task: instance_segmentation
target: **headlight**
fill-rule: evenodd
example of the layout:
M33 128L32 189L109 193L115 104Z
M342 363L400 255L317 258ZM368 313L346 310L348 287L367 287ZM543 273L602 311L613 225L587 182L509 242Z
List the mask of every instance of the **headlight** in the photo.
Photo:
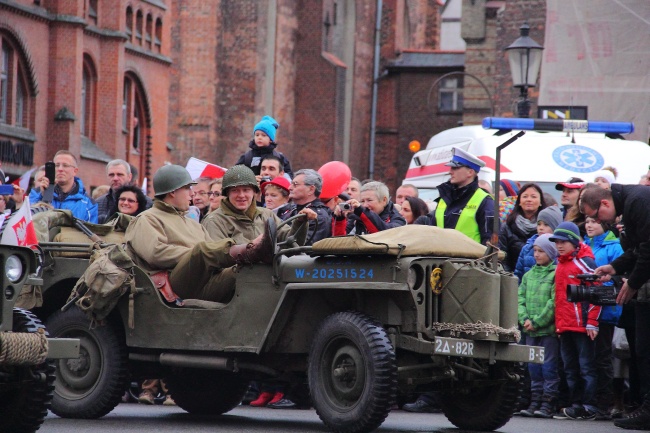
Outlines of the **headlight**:
M7 258L5 264L5 274L8 279L13 283L15 283L20 280L23 274L23 266L22 262L19 257L15 256L16 255L12 255Z

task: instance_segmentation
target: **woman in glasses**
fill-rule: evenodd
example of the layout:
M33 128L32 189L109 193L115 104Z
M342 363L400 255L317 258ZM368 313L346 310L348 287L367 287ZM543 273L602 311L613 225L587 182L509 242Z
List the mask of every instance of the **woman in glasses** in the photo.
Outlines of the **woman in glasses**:
M117 190L116 194L118 207L118 212L129 215L135 216L142 212L146 209L146 199L144 194L141 189L133 185L126 185Z
M221 204L222 198L222 179L218 178L211 181L209 185L209 190L208 194L209 202L209 213L219 208Z

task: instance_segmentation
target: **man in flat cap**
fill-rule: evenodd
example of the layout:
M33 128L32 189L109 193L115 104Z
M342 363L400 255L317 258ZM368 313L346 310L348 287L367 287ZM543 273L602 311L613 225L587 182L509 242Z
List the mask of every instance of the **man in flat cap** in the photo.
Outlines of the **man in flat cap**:
M420 217L416 220L416 224L426 224L446 228L453 228L460 231L472 239L485 245L492 235L494 212L494 201L492 197L478 186L478 173L485 163L473 155L459 148L452 148L452 160L445 165L450 167L449 173L450 180L438 186L439 197L436 210L425 216Z

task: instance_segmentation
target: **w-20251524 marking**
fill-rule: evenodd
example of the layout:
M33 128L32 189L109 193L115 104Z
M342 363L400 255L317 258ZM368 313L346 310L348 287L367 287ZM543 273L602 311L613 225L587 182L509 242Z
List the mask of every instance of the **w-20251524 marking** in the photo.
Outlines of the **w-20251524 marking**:
M372 268L314 268L312 269L296 268L295 273L296 278L303 279L307 278L314 279L371 279L375 276Z

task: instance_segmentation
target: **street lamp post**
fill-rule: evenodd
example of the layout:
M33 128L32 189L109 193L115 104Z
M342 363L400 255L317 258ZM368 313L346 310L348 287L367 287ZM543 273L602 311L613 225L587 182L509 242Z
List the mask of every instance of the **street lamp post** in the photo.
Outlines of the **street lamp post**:
M513 86L520 89L519 101L517 103L517 117L528 118L530 110L531 103L528 97L528 87L535 87L537 78L541 65L543 46L540 45L529 36L530 26L525 22L520 28L520 37L515 40L512 44L505 49L508 55L509 62L513 81Z

